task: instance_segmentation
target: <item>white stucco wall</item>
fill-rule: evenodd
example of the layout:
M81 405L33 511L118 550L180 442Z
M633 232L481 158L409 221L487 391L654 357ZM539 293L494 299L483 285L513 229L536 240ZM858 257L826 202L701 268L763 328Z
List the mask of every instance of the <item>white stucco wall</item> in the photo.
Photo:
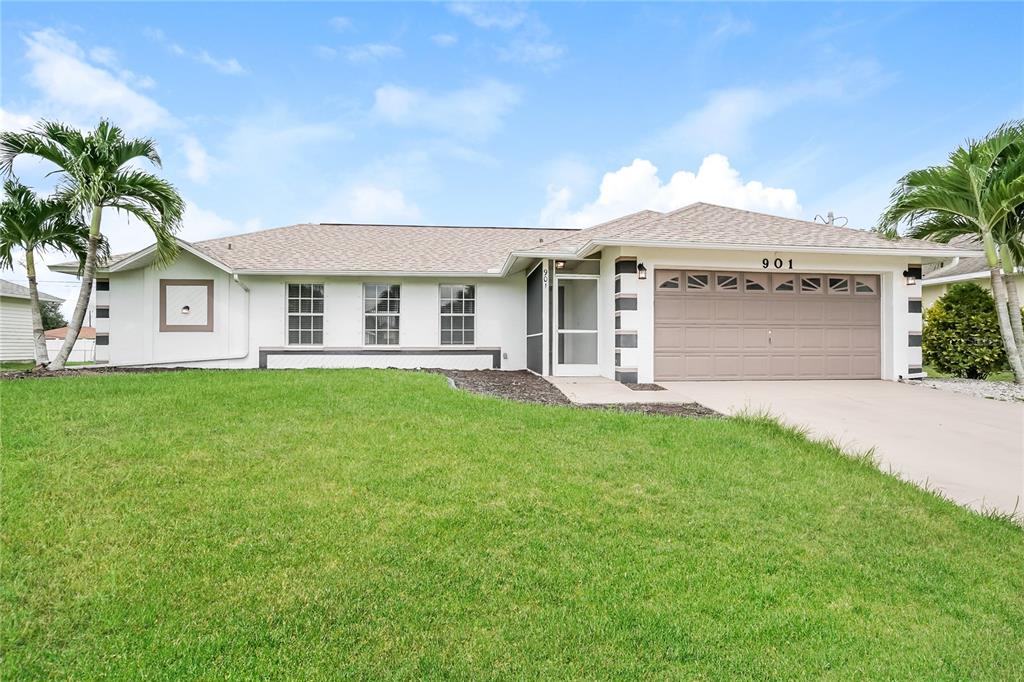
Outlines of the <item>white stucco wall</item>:
M363 345L363 282L401 284L400 349L501 349L503 369L525 368L525 276L521 273L502 279L445 278L313 277L241 276L236 283L230 275L189 254L182 254L174 264L164 269L149 267L110 275L109 351L111 364L164 364L218 367L258 367L260 349L304 348L315 349L393 349ZM161 279L214 279L214 330L210 332L159 332L159 283ZM359 366L491 367L491 357L476 355L344 356L311 354L303 357L274 355L268 357L268 367ZM324 283L324 342L322 347L287 346L286 287L288 283ZM476 337L474 346L440 346L440 283L476 285Z

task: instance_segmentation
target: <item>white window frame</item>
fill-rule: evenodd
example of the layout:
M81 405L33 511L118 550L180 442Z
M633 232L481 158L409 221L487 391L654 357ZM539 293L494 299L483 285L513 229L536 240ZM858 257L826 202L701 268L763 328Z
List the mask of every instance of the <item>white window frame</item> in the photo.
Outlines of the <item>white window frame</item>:
M325 321L326 297L326 287L324 282L285 282L285 304L284 308L285 314L285 346L310 347L315 348L324 346L324 339L326 334ZM293 343L290 338L290 321L292 317L319 317L321 322L321 338L320 342L301 343L301 321L300 325L300 341ZM321 290L322 310L318 313L312 311L312 303L310 307L311 312L301 312L301 290L301 286L318 286ZM293 313L289 311L289 305L291 298L289 289L293 286L300 286L300 295L298 299L300 303L300 311ZM311 294L310 301L315 300Z
M362 322L362 346L369 348L395 348L401 346L401 316L402 284L385 282L362 282L360 289L361 316ZM369 316L376 317L394 316L400 319L396 332L398 336L396 343L368 343L366 321ZM366 307L367 298L365 289L369 286L398 287L398 310L394 312L367 312ZM390 328L387 333L391 332ZM379 331L375 329L375 333Z
M443 282L438 284L438 345L443 347L470 348L476 346L478 328L476 324L477 296L478 290L476 284ZM473 308L473 313L444 313L443 308L445 299L442 294L445 286L454 287L467 287L472 289L472 296ZM473 322L473 343L444 343L443 338L444 334L443 321L444 317L455 318L471 318ZM463 326L463 339L466 330ZM458 299L449 299L453 301Z

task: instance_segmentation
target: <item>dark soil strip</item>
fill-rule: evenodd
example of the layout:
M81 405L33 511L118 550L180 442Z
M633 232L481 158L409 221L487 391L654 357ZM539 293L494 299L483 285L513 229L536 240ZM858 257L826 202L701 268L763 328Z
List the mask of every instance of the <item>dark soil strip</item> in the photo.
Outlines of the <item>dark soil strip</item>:
M498 397L517 401L553 405L569 405L586 409L599 409L641 413L693 417L722 417L718 413L697 403L674 404L668 403L601 405L595 404L574 405L553 385L543 378L527 371L473 370L426 370L444 375L454 382L457 388L473 393Z
M658 384L650 383L626 383L625 386L634 391L663 391L668 390Z

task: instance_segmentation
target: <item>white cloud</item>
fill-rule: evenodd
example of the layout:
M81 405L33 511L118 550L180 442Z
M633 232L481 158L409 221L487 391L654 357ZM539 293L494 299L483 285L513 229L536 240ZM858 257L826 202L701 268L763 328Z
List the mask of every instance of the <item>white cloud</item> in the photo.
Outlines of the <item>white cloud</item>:
M445 33L439 33L431 36L431 39L434 44L441 47L450 47L454 45L458 42L458 38L455 34Z
M508 46L498 48L497 52L498 56L502 61L529 64L540 64L547 63L560 59L564 54L566 49L562 46L538 41L524 40L514 40Z
M353 26L352 22L348 17L342 16L335 16L328 20L328 25L333 29L337 31L345 31L350 30Z
M795 190L769 187L758 181L744 181L725 155L712 154L705 157L696 173L682 170L675 172L667 182L662 181L655 166L649 160L635 159L631 164L603 175L596 199L576 209L572 208L575 193L569 187L553 184L548 187L548 200L540 215L540 224L585 227L640 210L670 211L700 201L751 210L760 210L787 215L797 215L801 209Z
M17 113L4 109L0 108L0 131L19 131L31 127L36 123L37 119L30 115Z
M413 223L420 220L421 214L419 207L407 199L402 190L370 184L356 184L344 188L336 195L330 198L318 211L314 219L321 222Z
M461 136L486 137L501 127L504 118L520 100L519 89L496 80L487 80L475 86L443 93L435 93L393 85L384 85L376 90L373 112L379 118L395 125L427 128Z
M187 176L192 180L199 183L204 183L209 179L210 169L210 158L208 154L197 138L191 135L188 135L183 138L182 144L187 163L186 170Z
M141 76L136 74L130 70L123 68L120 64L118 55L113 49L106 47L94 47L89 50L88 55L90 60L97 64L107 67L116 73L119 79L144 89L150 89L155 87L156 83L154 79L148 76Z
M222 58L213 57L207 49L190 50L183 47L179 44L170 40L161 29L145 28L142 34L154 42L164 45L169 52L176 56L188 58L205 65L224 75L244 75L249 72L234 57Z
M255 231L262 229L263 225L258 219L252 218L241 222L233 221L214 212L203 208L191 201L187 201L182 221L182 228L178 236L187 241L195 241Z
M497 28L503 30L511 30L521 25L528 17L527 13L521 6L497 3L453 2L448 5L449 12L465 18L478 27L485 29Z
M660 148L668 147L698 153L713 151L731 152L745 148L756 124L786 109L808 102L822 103L835 105L849 99L862 97L877 91L892 81L892 76L884 72L876 61L862 60L835 69L826 76L772 88L758 87L734 88L713 92L704 105L690 112L658 136L651 147Z
M345 48L345 55L347 60L354 63L365 62L378 61L383 59L401 57L404 51L399 47L391 44L375 43L369 43Z
M206 50L201 50L194 55L194 59L199 62L210 66L220 73L227 75L245 75L247 72L235 58L218 59L209 54Z
M45 29L31 33L25 40L27 47L26 57L30 65L29 81L47 99L44 115L59 117L72 122L94 124L96 118L103 116L110 117L129 129L148 130L175 126L174 118L161 106L150 98L137 92L110 72L85 62L83 52L78 45L54 29Z

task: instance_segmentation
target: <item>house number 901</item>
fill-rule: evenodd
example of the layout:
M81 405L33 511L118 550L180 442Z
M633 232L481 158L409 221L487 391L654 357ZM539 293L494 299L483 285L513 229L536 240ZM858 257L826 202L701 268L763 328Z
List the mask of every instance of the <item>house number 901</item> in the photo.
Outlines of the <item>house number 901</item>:
M785 267L790 270L793 269L793 260L789 259L785 261L781 258L775 258L773 261L768 258L762 258L762 266L764 270L773 267L776 269L782 269Z

